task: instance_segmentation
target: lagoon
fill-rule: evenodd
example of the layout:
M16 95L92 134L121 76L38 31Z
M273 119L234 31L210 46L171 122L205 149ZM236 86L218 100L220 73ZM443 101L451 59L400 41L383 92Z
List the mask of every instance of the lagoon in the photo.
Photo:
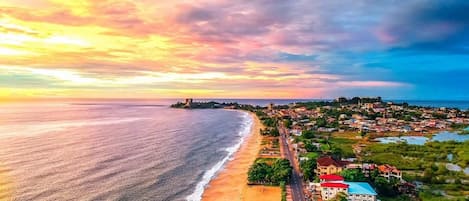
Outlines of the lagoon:
M408 144L419 145L423 145L428 141L450 141L463 142L469 140L469 135L461 135L457 133L445 131L440 132L434 135L433 136L431 140L427 137L419 136L412 136L392 137L388 137L376 138L380 143L384 143L385 144L390 143L407 142Z

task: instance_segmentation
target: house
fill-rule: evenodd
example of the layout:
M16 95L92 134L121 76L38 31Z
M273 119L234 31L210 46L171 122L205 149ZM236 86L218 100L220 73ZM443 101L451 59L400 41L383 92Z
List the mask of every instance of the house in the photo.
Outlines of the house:
M344 180L345 179L341 176L333 174L330 174L326 175L321 175L319 178L321 183L334 182L343 182Z
M343 182L349 186L347 194L347 200L352 201L376 201L377 199L377 194L375 191L368 183L364 182Z
M316 174L319 176L324 175L337 174L341 172L345 167L348 163L348 162L343 161L339 161L335 159L330 156L325 156L317 159L317 165Z
M338 195L336 194L342 193L347 194L347 190L348 192L349 185L342 183L329 182L325 182L320 184L321 196L322 199L325 200L330 200L336 197Z
M400 181L402 181L402 175L401 171L399 171L396 167L386 164L384 165L382 165L378 166L378 170L380 175L381 176L387 179L388 181L392 179L393 178L397 179Z
M324 182L320 184L321 196L322 200L330 200L335 198L340 193L344 194L347 200L352 201L376 201L377 194L369 184L365 182L346 182L340 181L342 182Z

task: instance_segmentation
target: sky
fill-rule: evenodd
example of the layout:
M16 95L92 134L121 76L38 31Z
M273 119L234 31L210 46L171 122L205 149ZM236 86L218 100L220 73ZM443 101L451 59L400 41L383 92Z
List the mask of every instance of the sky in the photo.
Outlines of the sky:
M306 0L176 0L166 1L144 0L135 1L121 0L104 0L100 1L84 0L65 1L57 0L1 0L0 5L0 100L11 100L45 98L180 98L185 97L206 98L333 98L340 96L380 96L390 99L449 100L469 100L469 0L419 0L399 1L351 0L314 1Z

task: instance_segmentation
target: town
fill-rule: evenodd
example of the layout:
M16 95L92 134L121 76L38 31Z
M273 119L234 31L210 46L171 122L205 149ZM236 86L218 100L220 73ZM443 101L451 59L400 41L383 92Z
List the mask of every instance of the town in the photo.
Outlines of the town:
M444 141L446 142L431 141L425 142L426 146L409 144L404 141L386 144L380 143L378 138L385 137L419 136L431 139L434 134L444 131L456 132L461 135L467 134L467 128L469 124L469 112L453 108L439 108L412 106L406 103L383 102L380 97L366 98L355 97L350 99L342 97L332 101L300 102L287 105L276 105L272 103L266 107L228 103L194 103L189 99L172 107L197 108L204 106L211 108L240 109L254 112L264 125L260 132L263 136L262 145L258 158L249 170L248 176L250 184L259 185L280 185L283 191L281 200L342 200L359 201L390 200L465 200L469 194L469 176L467 172L459 171L451 171L443 164L454 163L465 169L469 163L469 142ZM291 167L284 166L284 160L290 160Z

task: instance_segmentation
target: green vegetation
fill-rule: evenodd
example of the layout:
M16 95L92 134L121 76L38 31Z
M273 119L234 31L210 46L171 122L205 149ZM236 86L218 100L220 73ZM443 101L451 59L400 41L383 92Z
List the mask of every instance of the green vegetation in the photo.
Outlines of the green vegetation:
M365 176L362 172L361 170L357 169L345 169L340 173L341 175L346 181L361 182L367 181L366 177Z
M426 189L418 193L419 198L424 201L466 201L469 199L466 197L462 196L458 196L448 197L443 195L439 190Z
M291 119L286 119L283 121L283 125L287 128L291 128L292 124L292 123Z
M278 185L282 182L288 183L291 175L292 168L289 161L285 159L279 159L267 160L261 159L263 160L256 160L249 170L248 175L248 182L252 184L261 184L274 185Z
M352 147L356 142L356 140L343 138L332 138L328 140L328 142L331 148L331 153L339 158L346 158L355 157L355 155L353 151L353 147Z
M469 127L469 126L468 124L454 123L449 126L453 129L459 130L460 128L461 130Z
M278 137L280 134L278 129L276 128L275 128L269 127L271 128L260 129L260 131L261 135L266 136Z
M286 193L286 185L284 181L282 181L281 183L280 181L281 195L281 201L285 201L287 200Z
M300 168L302 172L304 180L308 181L312 181L314 180L316 175L314 174L314 170L315 170L317 166L316 159L311 159L307 160L301 161L300 166Z
M374 143L368 146L364 151L364 160L368 162L374 162L380 164L388 163L395 166L399 169L406 170L423 170L434 162L438 162L442 163L451 162L456 164L464 168L468 166L469 162L469 141L461 142L447 141L449 142L427 142L424 146L418 145L412 145L404 143L390 143L388 144ZM453 161L448 160L448 154L453 154Z
M314 131L308 130L303 130L301 136L305 139L311 139L315 137L315 135Z
M423 145L411 145L404 143L395 144L395 143L386 144L374 143L368 146L363 152L363 159L367 162L373 162L379 164L390 164L396 166L398 169L405 170L404 179L408 181L422 181L428 189L420 192L419 197L423 200L457 200L469 194L469 189L468 185L462 184L462 180L468 180L469 176L462 172L450 171L446 168L445 164L450 162L458 165L463 168L467 167L469 162L469 141L464 142L430 142ZM389 192L390 189L385 189L385 187L390 185L382 181L378 180L375 187L380 188L385 192ZM448 154L452 154L452 160L448 160ZM394 197L384 193L386 197ZM442 196L445 194L452 197Z
M469 130L461 130L463 131L459 131L458 134L463 135L469 135Z

